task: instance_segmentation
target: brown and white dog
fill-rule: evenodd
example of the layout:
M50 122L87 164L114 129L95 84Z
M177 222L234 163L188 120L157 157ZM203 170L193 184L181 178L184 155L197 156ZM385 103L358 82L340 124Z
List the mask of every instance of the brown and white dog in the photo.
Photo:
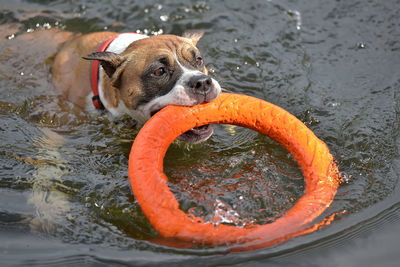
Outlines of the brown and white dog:
M140 123L144 123L159 110L168 105L177 105L190 106L214 100L221 93L221 88L217 81L209 77L200 52L196 45L203 33L194 33L186 34L182 37L171 35L162 35L149 37L134 33L100 32L82 35L56 29L39 30L14 36L13 31L18 31L18 25L1 25L0 30L1 36L10 33L9 38L0 38L0 72L12 75L16 73L28 73L35 72L34 76L48 70L47 63L53 61L51 66L52 82L65 98L76 105L88 110L103 109L115 118L127 114ZM68 195L55 187L54 183L69 173L68 162L59 151L59 146L65 142L64 138L50 129L42 129L43 136L37 137L33 145L38 151L37 159L14 157L29 164L34 164L32 193L28 201L36 207L35 215L29 218L31 229L38 229L48 232L54 231L59 223L71 216ZM191 129L178 138L189 143L199 143L210 137L213 131L210 125ZM47 79L45 85L43 90L47 89ZM15 64L17 68L11 68Z
M115 117L127 114L140 123L147 121L150 117L167 105L193 106L205 102L213 101L221 92L221 88L217 81L209 77L200 52L196 46L203 33L197 32L187 33L182 37L170 35L147 36L135 33L97 32L76 37L71 35L67 39L61 46L55 58L51 70L55 87L59 90L71 101L81 107L94 107L105 110ZM194 128L181 135L178 139L192 143L198 143L204 141L212 135L213 130L210 125Z

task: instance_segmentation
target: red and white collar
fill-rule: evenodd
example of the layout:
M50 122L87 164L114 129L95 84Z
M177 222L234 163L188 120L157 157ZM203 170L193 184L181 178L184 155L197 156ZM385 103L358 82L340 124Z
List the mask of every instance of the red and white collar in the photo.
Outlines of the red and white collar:
M124 33L120 34L117 34L104 42L100 45L96 52L111 52L119 54L123 52L131 43L140 39L147 38L147 36L142 34L134 33ZM100 62L97 60L93 60L91 67L91 85L93 93L92 100L93 104L95 108L101 110L105 110L106 105L105 100L103 96L102 86L102 82L103 70L100 66Z

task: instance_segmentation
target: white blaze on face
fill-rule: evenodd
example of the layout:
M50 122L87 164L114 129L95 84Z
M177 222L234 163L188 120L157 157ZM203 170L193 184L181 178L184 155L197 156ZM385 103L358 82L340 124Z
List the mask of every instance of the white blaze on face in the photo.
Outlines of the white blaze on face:
M190 92L191 88L188 87L189 81L194 76L204 75L204 73L197 70L188 69L181 64L178 59L176 55L175 56L176 62L180 67L183 71L183 73L169 93L162 96L155 97L154 99L142 106L138 107L136 112L140 113L145 120L147 120L151 117L151 113L159 110L168 105L192 106L202 103L194 96L193 92ZM216 96L212 100L218 96L221 92L221 88L219 84L216 80L212 79L212 83L210 93Z

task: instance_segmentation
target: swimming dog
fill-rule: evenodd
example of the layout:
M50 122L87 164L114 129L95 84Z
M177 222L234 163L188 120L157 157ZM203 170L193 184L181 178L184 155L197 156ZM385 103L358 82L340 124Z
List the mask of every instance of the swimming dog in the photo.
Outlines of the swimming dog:
M127 115L141 124L167 105L176 105L191 106L214 100L222 92L218 82L209 76L197 43L204 34L200 32L187 33L182 36L170 35L147 36L135 33L98 32L87 34L77 34L57 29L31 31L18 35L11 34L6 38L0 39L0 61L19 62L16 70L3 63L0 70L7 74L35 72L43 73L40 77L46 78L46 72L50 63L51 80L55 88L62 94L62 98L91 113L104 112L116 118ZM43 136L36 138L33 146L38 149L37 159L23 158L17 155L12 155L17 159L36 166L32 176L32 194L28 201L35 206L35 215L29 219L32 228L49 232L54 231L56 224L67 216L70 210L68 195L55 188L54 183L61 184L62 177L68 174L67 161L58 151L65 139L50 129L42 129ZM198 143L204 141L212 135L213 131L210 125L190 129L178 138L189 143ZM18 31L18 27L2 26L2 34ZM38 89L46 92L48 85L44 82Z
M199 32L186 33L182 37L174 35L161 35L149 37L141 34L133 33L98 32L77 36L70 35L62 44L56 55L51 69L54 85L67 99L82 107L93 107L97 109L106 111L115 117L127 114L140 123L143 123L165 106L170 105L192 106L214 100L221 93L221 88L218 82L209 76L200 51L196 46L203 33ZM178 139L191 143L197 143L207 140L212 134L214 129L209 125L194 128L180 135Z

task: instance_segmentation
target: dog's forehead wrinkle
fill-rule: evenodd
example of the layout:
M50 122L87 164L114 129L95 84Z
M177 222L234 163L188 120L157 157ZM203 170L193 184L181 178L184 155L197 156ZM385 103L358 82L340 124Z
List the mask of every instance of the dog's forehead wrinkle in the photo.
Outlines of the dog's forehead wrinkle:
M176 50L177 46L181 45L179 40L175 40L177 39L172 37L168 38L165 38L165 36L152 36L152 37L140 40L136 42L131 44L128 48L127 51L139 50L143 47L152 51L162 49L168 50L173 52Z
M148 66L156 60L160 59L160 55L166 56L173 64L172 60L178 62L181 66L185 66L187 68L192 68L189 62L192 60L193 54L198 50L188 39L176 36L170 35L162 35L160 36L154 36L147 38L139 40L131 44L123 53L128 55L130 61L146 62L143 66Z
M176 47L175 43L171 40L167 40L166 45L168 48L172 53L175 52L177 47Z
M197 70L196 66L194 66L195 58L197 54L201 54L197 47L190 45L183 45L178 49L176 55L175 53L175 58L180 65L189 70Z

